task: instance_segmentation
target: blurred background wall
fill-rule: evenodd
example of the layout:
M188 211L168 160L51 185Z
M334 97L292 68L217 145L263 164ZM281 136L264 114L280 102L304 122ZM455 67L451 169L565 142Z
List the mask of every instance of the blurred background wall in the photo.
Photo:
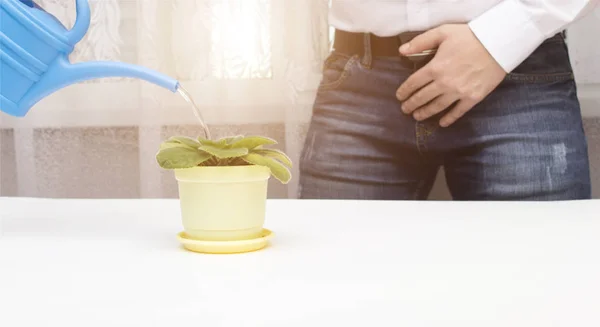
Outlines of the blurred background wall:
M328 53L332 34L327 22L328 0L90 0L93 14L89 33L72 54L72 61L111 60L144 65L175 77L192 93L215 137L236 134L263 134L277 139L280 147L297 163L303 142L321 72L322 63ZM16 119L0 114L0 196L24 196L78 198L172 198L177 196L176 183L171 173L158 169L154 157L160 141L174 134L195 136L201 133L192 111L181 98L167 91L140 81L118 78L111 78L79 84L62 90L36 105L26 119ZM600 199L600 59L600 44L597 40L600 24L600 9L568 29L568 41L579 87L589 141L595 197ZM40 0L41 4L69 27L74 23L74 0ZM296 197L297 179L285 187L272 180L269 197L274 198ZM431 195L431 199L449 199L442 173Z

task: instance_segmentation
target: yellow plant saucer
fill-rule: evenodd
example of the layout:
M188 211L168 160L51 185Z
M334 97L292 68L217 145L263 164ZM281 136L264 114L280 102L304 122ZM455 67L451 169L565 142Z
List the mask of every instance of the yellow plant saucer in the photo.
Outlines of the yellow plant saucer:
M194 252L212 254L232 254L249 252L261 250L267 246L270 239L274 236L273 232L267 229L263 229L261 237L255 239L234 241L205 241L188 238L184 232L179 233L177 237L185 249Z

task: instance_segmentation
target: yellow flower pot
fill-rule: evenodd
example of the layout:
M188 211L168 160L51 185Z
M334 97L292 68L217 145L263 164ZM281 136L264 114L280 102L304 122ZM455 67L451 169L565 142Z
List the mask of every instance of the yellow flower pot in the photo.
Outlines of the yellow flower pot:
M268 167L254 165L246 166L209 166L175 170L175 176L178 182L181 211L185 235L192 239L207 241L235 241L255 239L262 237L265 217L268 182L271 175Z

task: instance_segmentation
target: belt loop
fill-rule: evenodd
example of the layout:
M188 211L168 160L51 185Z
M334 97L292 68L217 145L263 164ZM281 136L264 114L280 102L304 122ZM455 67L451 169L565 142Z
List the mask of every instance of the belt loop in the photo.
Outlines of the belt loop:
M369 69L371 68L372 64L372 55L371 38L372 34L370 33L364 33L363 36L363 47L364 45L363 53L363 57L361 61L362 65Z

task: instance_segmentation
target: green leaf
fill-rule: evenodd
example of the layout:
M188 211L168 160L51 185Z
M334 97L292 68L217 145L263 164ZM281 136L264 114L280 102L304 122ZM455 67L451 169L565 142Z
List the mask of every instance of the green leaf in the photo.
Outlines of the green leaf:
M176 137L172 137L166 142L169 142L174 143L172 142L184 144L194 149L196 149L202 145L197 141L191 138L182 136L178 136Z
M219 148L224 148L227 143L227 138L223 138L215 141L206 139L201 137L198 137L198 142L199 142L203 145L208 145L213 146Z
M260 155L273 158L278 160L288 167L290 168L294 165L293 164L290 158L283 152L277 149L256 149L252 151L252 152Z
M251 150L260 146L277 144L278 143L274 140L270 138L259 136L249 136L237 141L232 144L231 143L231 148L245 148L249 150Z
M241 157L248 154L248 149L244 148L230 149L225 149L210 145L202 145L199 149L208 153L220 159L225 159L232 158Z
M166 141L160 144L160 150L164 150L164 149L180 147L191 149L190 147L184 144L178 142L170 141Z
M171 147L160 150L156 156L157 161L160 166L165 169L181 169L195 167L210 159L211 155L207 153L184 146L178 147Z
M227 144L231 144L229 145L236 143L236 142L241 140L245 138L244 137L243 135L240 135L236 136L227 138Z
M287 167L272 158L268 157L264 157L258 154L254 153L249 153L249 154L241 158L251 164L263 166L268 167L270 170L272 175L282 183L287 184L291 179L291 174Z

